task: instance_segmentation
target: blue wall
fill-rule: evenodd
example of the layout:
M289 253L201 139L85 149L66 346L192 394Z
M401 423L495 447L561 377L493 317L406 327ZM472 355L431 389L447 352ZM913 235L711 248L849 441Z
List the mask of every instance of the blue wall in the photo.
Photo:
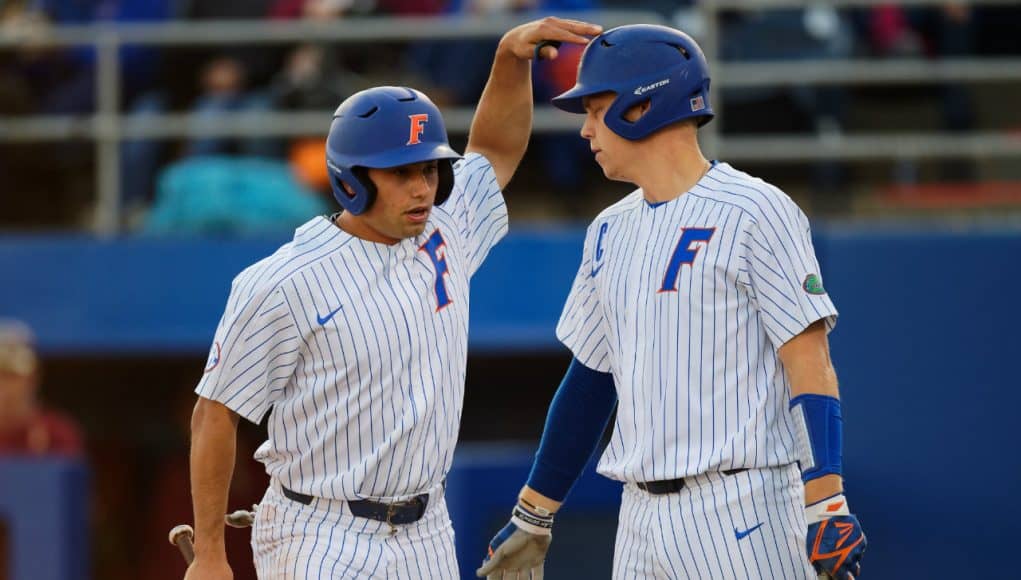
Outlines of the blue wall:
M1021 356L1021 235L1002 233L865 233L854 230L832 230L819 240L827 282L842 316L830 340L845 403L846 443L845 450L851 506L863 517L871 544L868 568L882 573L877 578L927 577L978 578L1001 575L991 554L1013 553L1014 527L1021 518L1021 508L1013 496L1021 486L1021 455L1018 451L1017 410L1021 405L1021 380L1017 371Z
M842 314L831 341L845 404L847 482L852 508L860 514L871 542L865 565L869 578L931 577L968 578L1001 575L1002 555L1012 553L1015 522L1021 520L1021 508L1011 495L1021 487L1021 461L1015 424L1020 406L1021 316L1021 233L907 231L817 227L816 241L826 285ZM51 352L142 351L204 353L225 301L231 277L246 264L271 251L278 242L133 240L105 242L76 238L0 238L0 315L22 317L38 330L42 347ZM542 350L554 347L553 326L577 265L582 231L574 229L551 232L517 232L497 248L475 279L472 318L472 349ZM452 482L452 513L487 496L510 502L528 453L507 471L500 491ZM459 543L480 541L470 526L493 527L506 515L506 507L473 511L482 524L459 524ZM603 500L611 509L618 496L603 489ZM478 557L472 553L462 565L474 566ZM555 545L569 544L569 533Z
M37 334L40 348L49 354L76 353L179 352L200 354L207 351L227 298L232 278L249 264L268 255L287 240L187 239L141 238L103 241L85 237L0 236L0 272L4 272L4 283L0 285L0 316L12 316L28 322ZM557 346L552 329L577 267L583 235L581 228L564 230L525 232L513 235L497 246L473 282L471 328L473 349L544 349Z
M16 580L83 580L89 577L89 545L88 506L89 476L87 467L75 460L32 458L25 459L0 457L0 522L8 529L9 557L6 570L0 570L0 577Z

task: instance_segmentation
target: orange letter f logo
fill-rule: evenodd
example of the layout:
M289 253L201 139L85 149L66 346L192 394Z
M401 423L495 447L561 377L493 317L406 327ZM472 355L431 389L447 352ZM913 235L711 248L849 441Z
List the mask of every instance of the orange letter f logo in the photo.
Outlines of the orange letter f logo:
M406 145L415 145L420 143L420 138L424 132L425 128L424 125L428 120L429 114L414 114L409 116L410 120L410 133L409 140Z

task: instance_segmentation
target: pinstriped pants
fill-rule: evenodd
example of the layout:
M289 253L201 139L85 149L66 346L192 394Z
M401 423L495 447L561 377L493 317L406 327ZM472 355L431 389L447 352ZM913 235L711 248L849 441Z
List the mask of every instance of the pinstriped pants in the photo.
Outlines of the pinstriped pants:
M817 578L806 555L806 528L801 474L796 465L749 470L729 476L721 473L709 473L689 478L681 492L654 496L629 483L624 487L615 548L613 578L618 579L812 579Z
M454 545L454 533L440 487L431 496L425 515L413 524L398 526L397 534L392 534L388 524L351 515L343 502L315 498L309 506L287 499L271 485L260 504L252 533L252 546L258 578L266 580L372 579L423 579L452 580L459 577Z

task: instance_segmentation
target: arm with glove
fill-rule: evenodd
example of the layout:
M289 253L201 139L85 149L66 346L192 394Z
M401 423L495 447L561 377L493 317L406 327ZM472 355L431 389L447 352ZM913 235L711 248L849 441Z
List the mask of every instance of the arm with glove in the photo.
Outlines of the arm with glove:
M842 419L836 375L830 359L825 321L818 321L779 348L779 356L790 379L791 389L790 409L795 422L802 463L802 478L805 484L806 521L808 525L807 548L809 560L820 575L839 580L851 580L860 574L862 556L866 546L866 540L858 519L850 512L843 491L842 464Z
M611 374L590 369L575 359L571 364L550 406L542 438L527 483L520 493L509 523L494 536L483 564L476 572L479 577L500 580L519 577L541 579L545 557L552 540L552 529L555 515L597 447L617 401L616 390Z

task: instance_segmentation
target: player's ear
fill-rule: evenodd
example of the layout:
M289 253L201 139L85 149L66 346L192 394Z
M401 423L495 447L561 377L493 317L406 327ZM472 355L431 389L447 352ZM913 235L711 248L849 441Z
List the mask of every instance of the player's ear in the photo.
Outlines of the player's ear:
M651 105L651 100L647 99L629 108L624 115L625 120L634 123L643 116L649 109Z

